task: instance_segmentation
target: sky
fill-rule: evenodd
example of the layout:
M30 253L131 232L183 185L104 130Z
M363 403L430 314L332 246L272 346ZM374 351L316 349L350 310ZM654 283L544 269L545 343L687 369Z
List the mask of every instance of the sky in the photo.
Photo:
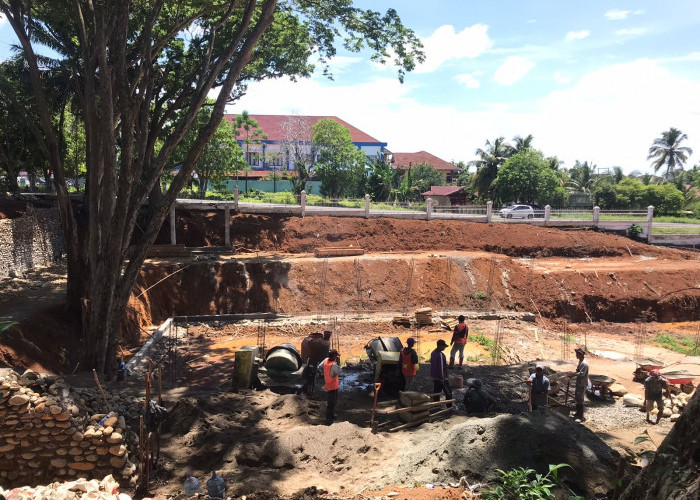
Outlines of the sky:
M696 151L685 166L700 164L700 1L677 0L673 2L592 0L585 2L527 0L478 2L470 0L356 0L355 5L380 11L395 7L406 27L412 28L423 41L426 61L399 83L395 67L370 62L368 52L350 53L339 50L330 67L335 79L329 80L319 71L313 77L295 82L280 79L251 84L246 95L227 109L231 113L324 115L337 116L385 143L391 152L427 151L449 161L471 161L488 138L534 135L533 146L548 156L556 156L570 169L576 160L593 162L599 167L621 166L626 173L653 171L646 157L652 141L673 126L688 134L687 145ZM9 23L0 19L0 59L5 58L13 37Z

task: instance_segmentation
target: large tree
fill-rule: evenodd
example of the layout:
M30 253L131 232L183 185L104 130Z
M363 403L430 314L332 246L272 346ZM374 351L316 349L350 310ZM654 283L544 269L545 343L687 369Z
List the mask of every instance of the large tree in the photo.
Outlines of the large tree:
M313 136L312 143L319 152L315 168L316 177L321 181L321 194L332 198L345 197L359 198L364 195L364 189L366 180L365 153L357 148L353 143L348 129L333 119L324 118L312 126Z
M235 138L233 126L226 120L222 120L215 132L206 145L194 167L194 171L198 179L198 197L203 200L210 185L215 185L235 174L235 175L247 165L243 157L243 152ZM196 138L192 129L176 149L171 160L172 167L176 168L181 165ZM203 123L209 120L213 103L208 103L198 113L195 123Z
M531 149L527 149L510 157L501 168L494 183L495 190L501 200L505 202L516 202L543 205L549 203L561 202L566 192L560 187L556 176L541 152Z
M504 137L497 137L493 143L486 139L485 148L479 148L474 152L479 158L471 162L477 169L474 178L474 183L473 188L478 194L479 198L485 199L492 196L494 192L492 185L497 176L499 169L512 154L512 147L505 141Z
M673 179L675 169L682 170L685 163L690 155L692 155L692 149L681 145L683 141L687 140L687 135L675 128L671 128L667 131L662 132L661 137L654 140L648 154L648 160L652 160L652 166L656 172L665 167L664 177L667 179Z
M68 304L82 313L83 366L112 374L118 327L148 249L222 119L225 106L258 80L289 75L293 78L312 74L311 56L325 64L336 53L335 43L340 39L346 49L358 51L369 45L375 60L385 61L391 53L401 78L422 56L416 34L404 27L394 9L383 14L354 7L351 0L190 0L0 0L0 9L15 32L31 83L36 133L52 169L67 250ZM68 196L61 131L53 118L45 74L61 67L70 78L70 90L77 100L86 129L87 202L78 215ZM166 192L160 194L159 180L175 149L192 129L196 137ZM200 125L194 120L212 90L218 91L209 120ZM37 53L37 47L50 46L51 52ZM137 220L142 231L134 232Z

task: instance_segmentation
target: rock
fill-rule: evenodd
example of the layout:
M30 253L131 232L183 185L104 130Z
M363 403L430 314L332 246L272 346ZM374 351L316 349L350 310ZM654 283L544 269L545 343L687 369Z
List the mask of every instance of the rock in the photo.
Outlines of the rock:
M83 449L79 447L73 447L68 451L70 455L75 456L84 454L83 453Z
M121 443L123 440L122 434L118 432L113 432L111 435L106 438L107 442L112 444Z
M109 453L112 455L116 456L120 456L124 455L126 451L126 447L123 445L115 445L109 448Z
M627 390L623 385L618 383L613 383L615 384L611 384L609 388L611 393L615 396L623 396L629 393L628 392Z
M103 456L108 454L109 452L108 448L106 447L97 446L95 451L97 455Z
M106 437L108 437L113 433L113 429L110 425L109 427L105 427L102 431L102 435Z
M126 454L122 456L114 456L110 457L110 465L111 465L116 468L120 468L121 467L126 463L127 458Z
M113 427L118 421L118 416L113 416L108 418L107 418L104 423L104 427Z
M25 394L16 394L10 398L8 402L9 405L14 406L20 406L25 404L29 402L30 398L31 397Z
M629 407L638 407L642 408L644 405L644 400L638 396L631 394L627 394L623 396L623 405Z
M675 422L680 418L680 414L675 413L670 416L670 420L671 422Z
M57 415L61 413L62 413L63 409L59 406L55 405L51 405L49 408L50 413L53 415Z
M78 471L89 471L94 469L95 468L95 464L90 462L73 462L68 464L68 466L71 470Z
M670 418L673 413L671 409L672 408L665 407L662 413L662 417L666 418Z
M11 451L15 449L16 445L10 444L5 444L7 445L0 446L0 453L5 453Z
M66 411L58 414L54 416L55 420L56 420L60 422L64 422L68 421L71 417L71 413Z
M55 459L51 459L50 463L53 467L58 468L62 468L66 467L67 463L67 459L57 458L53 458Z

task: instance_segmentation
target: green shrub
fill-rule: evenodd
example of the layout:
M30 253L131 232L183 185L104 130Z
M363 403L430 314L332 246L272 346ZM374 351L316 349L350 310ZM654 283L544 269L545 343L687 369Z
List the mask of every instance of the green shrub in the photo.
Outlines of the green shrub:
M643 229L641 225L636 224L632 224L628 229L627 232L628 236L633 239L638 239L642 233Z
M493 488L484 490L481 496L486 500L526 500L555 499L555 494L551 491L558 486L566 487L561 484L558 478L558 470L565 467L569 467L569 464L560 464L556 465L549 465L549 471L546 475L538 474L534 469L517 468L506 471L496 469L501 475L500 484ZM583 498L573 495L571 495L568 500L579 500Z
M484 300L488 297L487 296L484 292L480 291L478 291L474 294L476 299Z

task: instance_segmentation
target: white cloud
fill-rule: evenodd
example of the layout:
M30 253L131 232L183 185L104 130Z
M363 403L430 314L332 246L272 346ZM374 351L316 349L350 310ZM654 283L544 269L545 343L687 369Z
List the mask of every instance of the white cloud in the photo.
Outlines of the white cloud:
M465 86L470 89L474 89L479 88L480 84L479 80L476 78L475 74L468 73L466 74L455 75L454 79Z
M632 11L627 10L613 9L608 11L604 13L605 18L609 20L623 20L627 18Z
M444 25L435 30L429 37L422 39L426 58L425 62L417 67L416 73L428 73L434 71L449 60L469 58L473 59L481 55L493 45L488 35L488 25L476 24L457 33L452 25Z
M358 56L334 56L329 62L329 66L330 72L334 75L338 75L344 73L348 68L354 64L364 61L364 59Z
M571 82L571 77L557 70L554 74L554 78L557 83L562 84L567 84Z
M505 61L496 71L494 75L494 80L501 85L511 85L524 78L529 71L536 65L532 61L520 56L510 56Z
M616 31L615 34L621 36L635 36L644 34L647 31L646 28L638 27L639 28L635 28L621 29Z
M567 33L565 37L565 41L581 40L586 38L591 35L589 30L581 30L579 31L572 31Z

